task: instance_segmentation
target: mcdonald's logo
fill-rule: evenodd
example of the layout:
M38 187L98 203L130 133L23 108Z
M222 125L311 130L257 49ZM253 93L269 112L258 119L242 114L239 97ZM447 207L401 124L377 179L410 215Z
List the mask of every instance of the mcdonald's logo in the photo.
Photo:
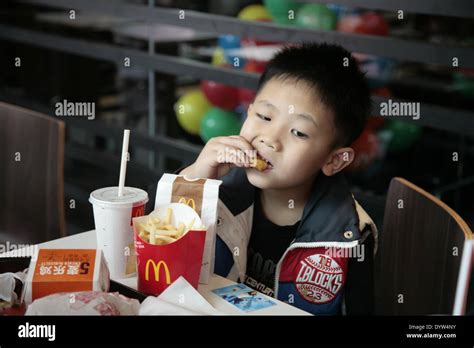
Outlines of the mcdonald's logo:
M136 217L143 216L144 214L144 205L136 207L135 206L132 210L132 217Z
M144 205L140 205L132 208L132 212L130 222L130 226L133 226L133 218L136 217L142 216L144 215L144 211L145 207Z
M186 204L191 207L195 210L195 202L193 198L190 198L186 200L186 198L185 197L181 197L178 202L178 203L182 203Z
M165 272L166 280L166 284L170 284L171 282L169 269L167 265L164 261L159 261L157 265L152 259L149 259L146 264L145 269L145 278L147 282L149 279L149 272L150 264L153 264L154 273L156 282L159 282L160 276L160 271L162 265L163 267Z

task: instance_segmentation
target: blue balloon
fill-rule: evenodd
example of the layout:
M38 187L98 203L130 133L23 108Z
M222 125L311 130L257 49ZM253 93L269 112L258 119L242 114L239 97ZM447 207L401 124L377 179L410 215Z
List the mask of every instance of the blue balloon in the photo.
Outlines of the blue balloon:
M246 60L240 57L235 56L227 54L227 50L233 49L237 49L241 47L240 37L238 36L227 34L222 34L224 35L219 35L218 40L218 44L224 51L224 55L227 62L234 67L240 69L244 67L246 63Z
M234 109L234 111L236 114L242 125L244 123L247 117L247 109L244 105L240 104Z
M385 86L391 78L393 73L396 66L395 61L387 58L381 58L373 56L369 56L360 63L361 70L365 72L369 80L369 84L370 88L377 88Z
M352 15L357 15L361 13L362 11L357 9L341 5L333 4L327 4L326 6L335 13L338 19L340 19L345 16Z
M218 44L220 48L226 49L241 48L240 37L238 36L227 34L222 34L224 35L219 35L218 40Z

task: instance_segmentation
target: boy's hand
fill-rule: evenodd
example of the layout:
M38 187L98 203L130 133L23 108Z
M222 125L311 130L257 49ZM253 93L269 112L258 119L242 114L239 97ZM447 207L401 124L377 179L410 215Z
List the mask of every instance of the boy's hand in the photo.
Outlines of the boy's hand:
M250 167L256 160L256 151L245 138L238 136L224 136L210 139L206 144L195 162L190 166L181 171L179 175L185 175L192 178L203 178L216 179L225 175L234 167Z

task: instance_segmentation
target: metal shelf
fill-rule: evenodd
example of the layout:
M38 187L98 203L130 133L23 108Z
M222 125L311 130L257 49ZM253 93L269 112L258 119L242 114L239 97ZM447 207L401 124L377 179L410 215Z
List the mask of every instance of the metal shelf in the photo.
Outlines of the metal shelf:
M0 38L79 55L102 60L112 61L118 64L123 64L124 57L130 57L132 64L156 71L178 75L186 75L201 79L207 79L234 86L255 89L258 82L258 75L237 70L216 67L212 65L188 59L157 54L151 56L145 52L101 43L93 43L85 40L69 39L54 35L0 25ZM417 124L470 136L474 136L474 113L459 109L448 108L430 104L422 103L420 107L423 113L422 117L415 122ZM374 96L372 101L377 105L388 99ZM397 119L408 122L414 122L406 117L398 117ZM375 107L373 111L378 111Z
M81 10L127 18L153 23L171 24L211 33L227 33L242 36L248 36L264 40L296 43L307 41L327 42L339 44L354 52L364 53L401 60L451 66L453 57L458 57L459 67L474 68L474 49L467 47L452 45L430 43L396 38L342 33L335 31L327 31L299 28L292 26L284 26L272 23L243 21L232 17L205 13L189 10L185 10L185 19L179 19L179 9L161 8L155 8L151 9L146 6L131 4L121 1L99 0L22 0L25 3L48 6L70 10Z
M408 12L445 16L468 18L474 18L474 2L471 0L392 0L334 0L330 1L324 0L298 0L297 2L308 2L325 4L330 3L352 7L359 7L369 9L391 11L395 11L402 10Z

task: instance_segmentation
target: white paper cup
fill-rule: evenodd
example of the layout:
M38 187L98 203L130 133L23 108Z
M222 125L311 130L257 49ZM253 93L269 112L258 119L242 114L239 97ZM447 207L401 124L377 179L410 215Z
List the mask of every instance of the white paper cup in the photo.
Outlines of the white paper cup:
M93 204L93 209L97 241L97 248L102 249L110 271L111 278L116 279L124 278L134 275L136 271L132 222L133 217L143 216L145 211L145 206L148 201L148 195L146 191L137 188L125 187L121 197L118 196L118 187L107 187L93 191L90 196L89 201Z

